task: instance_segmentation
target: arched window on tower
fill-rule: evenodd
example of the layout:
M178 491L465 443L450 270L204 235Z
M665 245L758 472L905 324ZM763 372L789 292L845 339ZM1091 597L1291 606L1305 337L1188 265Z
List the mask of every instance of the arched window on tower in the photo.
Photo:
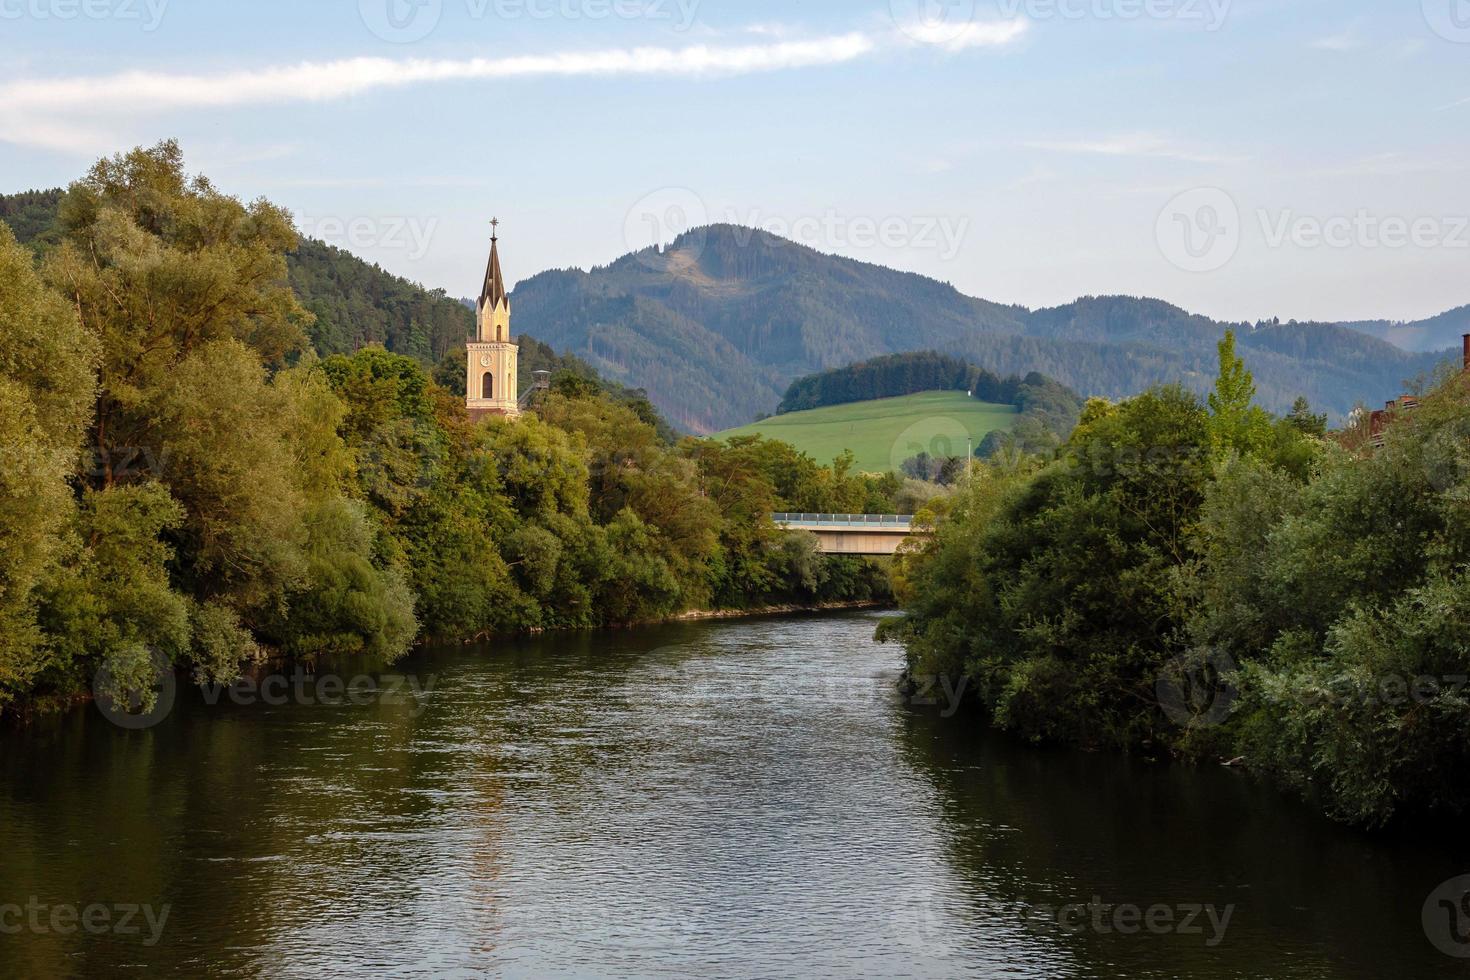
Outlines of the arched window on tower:
M492 372L487 372L483 375L482 384L482 399L487 400L493 399L494 395L494 380Z

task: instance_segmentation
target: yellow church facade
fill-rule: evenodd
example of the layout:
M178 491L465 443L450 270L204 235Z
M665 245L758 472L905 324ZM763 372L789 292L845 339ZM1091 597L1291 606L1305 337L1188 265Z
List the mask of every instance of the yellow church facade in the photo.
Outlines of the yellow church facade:
M498 248L498 236L492 232L490 257L476 312L477 334L467 346L466 405L472 419L477 420L492 415L514 418L520 415L518 384L518 347L510 333L511 306L501 270Z

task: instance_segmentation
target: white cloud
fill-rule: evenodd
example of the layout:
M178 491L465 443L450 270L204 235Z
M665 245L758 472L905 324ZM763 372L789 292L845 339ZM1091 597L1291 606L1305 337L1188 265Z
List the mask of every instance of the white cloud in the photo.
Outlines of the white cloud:
M433 82L542 76L670 75L692 76L748 73L837 64L863 56L875 48L874 40L859 33L821 39L735 47L641 48L490 59L455 60L358 58L210 75L186 75L151 72L133 72L101 77L23 81L0 85L0 104L9 109L58 110L86 109L94 111L144 109L211 108L284 101L329 101L378 89Z
M17 80L0 85L0 140L88 154L114 146L117 140L104 131L118 119L179 110L210 109L289 102L326 102L377 90L432 83L536 77L602 77L648 75L696 77L737 75L845 64L877 50L879 41L866 33L852 33L814 39L731 46L694 45L682 48L644 47L485 59L397 59L367 57L207 74L132 71L106 76Z
M971 21L963 24L917 21L902 25L901 30L913 43L933 45L952 52L978 48L1006 46L1020 40L1028 31L1030 22L1022 18L1004 21Z
M1128 134L1097 139L1030 141L1021 144L1027 148L1061 153L1170 159L1194 163L1216 163L1229 162L1231 158L1181 145L1164 137L1148 134Z
M1315 49L1337 52L1346 52L1361 49L1365 43L1350 32L1345 33L1320 38L1311 42L1310 46Z
M839 65L859 60L895 43L919 44L912 32L864 31L806 39L779 36L785 26L768 24L749 29L771 39L745 44L699 43L680 48L656 47L621 48L499 58L445 59L364 57L212 73L176 73L164 71L130 71L102 76L21 79L0 84L0 141L89 154L113 148L126 141L116 129L120 123L158 113L299 102L328 102L379 90L438 83L541 77L596 77L639 76L720 77ZM969 23L932 42L948 51L1006 45L1025 34L1026 21Z
M1353 51L1366 47L1366 43L1361 36L1366 23L1363 17L1355 18L1338 33L1318 38L1310 42L1310 47L1319 50L1335 52L1346 52Z

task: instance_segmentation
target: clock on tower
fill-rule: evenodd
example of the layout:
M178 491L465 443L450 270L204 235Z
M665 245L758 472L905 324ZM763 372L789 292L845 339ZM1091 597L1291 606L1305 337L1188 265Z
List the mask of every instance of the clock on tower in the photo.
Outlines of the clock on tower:
M498 220L493 220L490 256L482 291L476 307L476 338L468 344L466 402L471 418L477 420L490 415L497 415L514 418L519 415L517 374L518 368L518 346L510 335L510 302L504 283L498 251Z

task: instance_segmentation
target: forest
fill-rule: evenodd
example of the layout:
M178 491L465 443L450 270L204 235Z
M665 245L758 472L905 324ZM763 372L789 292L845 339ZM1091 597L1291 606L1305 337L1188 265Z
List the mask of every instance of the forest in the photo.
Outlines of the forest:
M929 350L888 355L805 377L792 383L778 409L778 414L933 391L966 391L981 402L1015 406L1021 414L1011 430L994 432L978 447L977 456L990 457L1002 452L1042 453L1053 449L1072 431L1083 403L1077 393L1038 373L1002 377L958 358Z
M675 442L651 405L532 344L529 360L558 372L533 417L471 425L460 397L437 382L422 360L372 345L347 353L318 351L357 310L310 304L286 259L301 245L289 214L266 200L243 203L186 171L178 144L167 142L100 161L58 199L22 212L41 236L26 247L0 222L0 426L12 463L0 475L0 716L67 704L103 676L113 697L146 696L160 661L200 682L228 682L256 662L374 654L392 659L421 638L463 639L522 631L630 624L692 610L872 598L886 594L886 573L865 560L826 558L808 537L778 532L768 515L783 510L856 512L885 509L899 481L854 475L843 460L825 467L781 444L756 440ZM35 218L52 204L59 210L53 225Z
M1465 643L1470 609L1470 377L1444 370L1416 409L1396 415L1378 450L1359 432L1330 434L1302 399L1288 416L1274 417L1255 404L1255 384L1227 334L1219 349L1219 375L1207 400L1177 387L1161 387L1116 403L1094 398L1059 453L987 464L956 496L936 499L922 517L936 528L932 545L903 557L894 578L905 615L885 623L881 635L904 643L911 677L963 680L991 724L1027 739L1240 765L1302 795L1337 820L1363 826L1462 816L1470 805L1470 654Z

